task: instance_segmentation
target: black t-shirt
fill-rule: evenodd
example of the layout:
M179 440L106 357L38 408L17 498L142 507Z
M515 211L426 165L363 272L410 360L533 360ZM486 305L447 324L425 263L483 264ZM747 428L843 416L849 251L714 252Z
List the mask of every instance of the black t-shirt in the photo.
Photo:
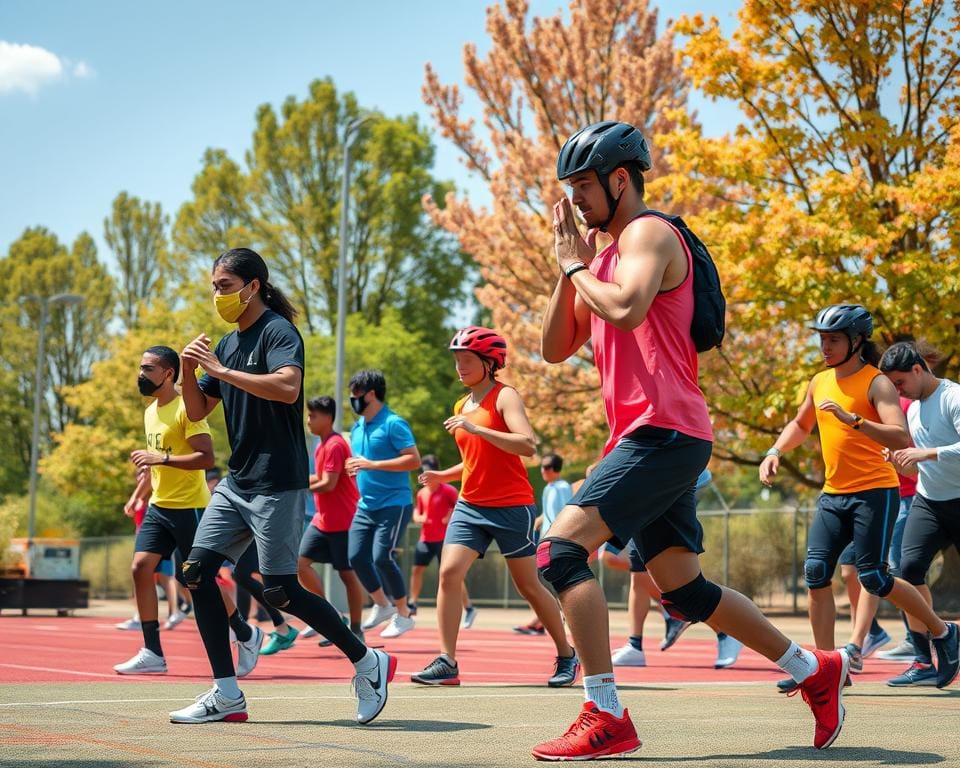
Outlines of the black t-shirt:
M229 441L232 452L229 462L230 476L240 489L249 493L265 493L308 488L309 467L303 424L304 391L302 381L297 401L291 404L263 399L204 373L198 383L205 394L222 400ZM278 314L268 309L246 330L232 332L220 340L215 349L216 357L228 368L252 374L268 374L288 365L304 369L304 343L295 326Z

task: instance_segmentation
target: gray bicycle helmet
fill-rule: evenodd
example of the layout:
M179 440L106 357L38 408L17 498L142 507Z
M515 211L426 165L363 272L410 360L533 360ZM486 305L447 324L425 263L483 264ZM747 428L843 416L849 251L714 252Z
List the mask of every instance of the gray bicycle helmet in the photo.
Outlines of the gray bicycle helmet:
M826 307L818 313L812 329L821 332L844 332L852 341L861 334L868 339L872 336L873 328L873 323L871 315L863 306L848 304L839 304Z

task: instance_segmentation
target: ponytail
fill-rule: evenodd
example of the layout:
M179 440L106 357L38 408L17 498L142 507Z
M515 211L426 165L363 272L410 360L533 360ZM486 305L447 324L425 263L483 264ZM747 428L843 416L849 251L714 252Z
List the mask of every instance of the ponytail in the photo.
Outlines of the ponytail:
M863 361L875 367L879 367L881 358L881 355L878 347L876 343L865 338L860 350L860 356Z
M293 323L297 314L297 310L281 291L270 283L266 281L263 287L263 299L265 303L270 309L283 317L287 320Z

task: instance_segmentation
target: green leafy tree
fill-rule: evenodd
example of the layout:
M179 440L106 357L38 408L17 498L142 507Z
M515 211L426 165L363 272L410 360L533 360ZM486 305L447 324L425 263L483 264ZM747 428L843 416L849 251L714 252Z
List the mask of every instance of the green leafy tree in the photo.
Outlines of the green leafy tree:
M98 260L92 239L83 232L69 251L49 230L37 227L28 229L11 246L8 255L0 261L0 291L11 299L0 308L0 416L5 428L0 431L0 495L24 490L29 470L38 333L41 308L35 297L45 298L62 293L79 294L84 301L77 305L51 304L45 329L44 390L41 401L41 451L45 450L48 431L61 431L74 414L62 396L62 390L86 378L94 361L102 354L101 340L111 317L113 283L104 265Z
M160 204L143 201L122 191L113 201L111 215L104 219L104 238L113 253L120 273L119 290L120 316L126 327L132 328L137 326L143 307L159 295L163 287L163 279L169 260L169 246L166 232L169 221L162 211Z
M241 244L258 249L270 265L272 274L299 310L306 333L330 331L335 326L340 226L343 142L346 125L362 114L353 93L339 94L330 79L311 82L306 99L287 98L279 112L267 103L257 110L253 144L246 154L244 169L221 150L207 150L202 169L192 184L193 198L180 208L174 229L175 248L205 270L219 251ZM351 149L350 220L348 313L360 312L369 322L378 323L387 307L400 307L407 325L437 339L451 310L466 298L464 287L475 275L454 240L430 221L419 202L425 194L442 199L452 186L432 178L434 149L427 132L414 117L392 119L371 113L371 119L360 127Z

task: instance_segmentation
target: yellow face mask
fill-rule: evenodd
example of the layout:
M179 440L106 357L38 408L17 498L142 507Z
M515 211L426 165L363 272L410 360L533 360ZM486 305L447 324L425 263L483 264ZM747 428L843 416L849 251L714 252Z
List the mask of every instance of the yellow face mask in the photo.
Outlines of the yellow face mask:
M242 288L236 292L228 294L214 294L214 300L215 308L222 319L229 323L236 323L245 310L253 294L244 301L240 295L243 289Z

